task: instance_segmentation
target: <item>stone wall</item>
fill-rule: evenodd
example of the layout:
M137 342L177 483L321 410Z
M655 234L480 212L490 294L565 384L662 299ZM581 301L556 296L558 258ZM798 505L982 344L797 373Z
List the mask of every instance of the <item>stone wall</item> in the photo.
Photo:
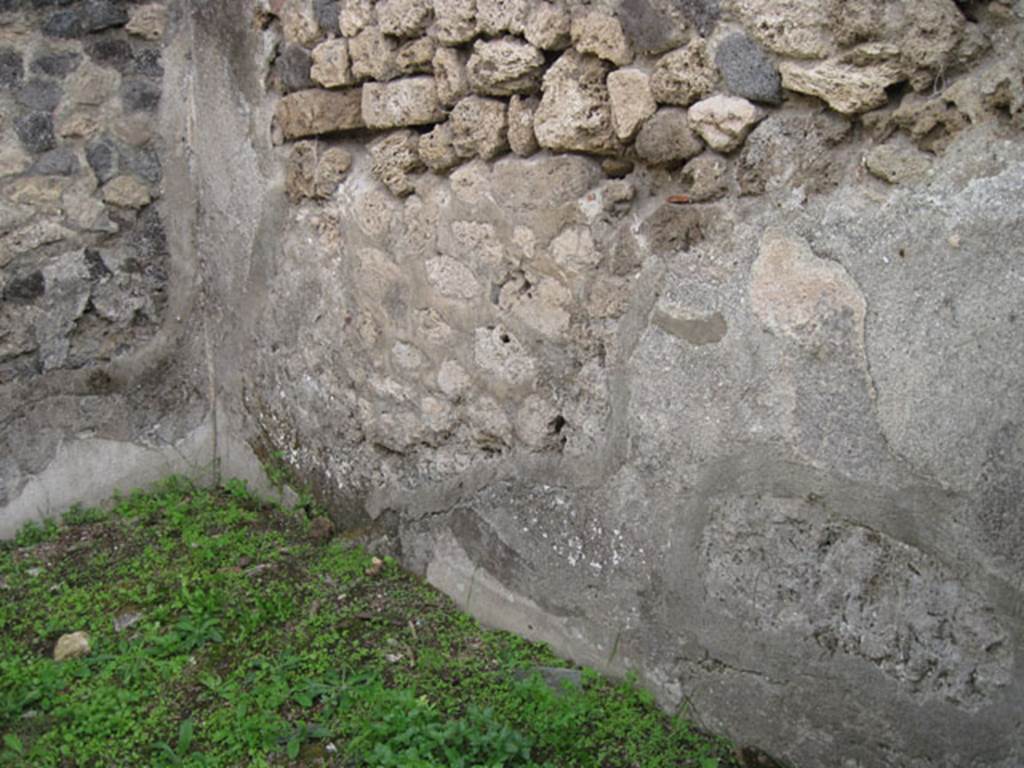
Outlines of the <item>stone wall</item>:
M161 135L159 111L164 90L162 53L169 13L163 5L91 0L82 1L6 0L0 3L0 425L0 508L0 534L11 534L24 519L58 511L76 500L98 500L117 486L188 466L171 448L203 421L205 386L195 383L183 334L192 321L194 269L182 247L173 256L163 203L164 165L176 163Z
M164 413L188 413L177 435L206 419L216 428L194 453L243 467L283 459L296 487L311 488L343 526L360 531L487 621L549 642L563 654L614 673L634 670L662 703L798 766L1018 766L1024 759L1024 557L1024 254L1018 234L1024 221L1024 6L1005 2L669 0L553 4L528 0L252 0L224 3L170 3L159 119L165 182L148 186L169 232L167 301L185 311L158 310L155 336L135 329L129 359L163 349L192 387L184 412L165 396L172 385L137 389ZM31 41L61 8L12 3ZM87 33L142 42L122 28ZM23 373L31 387L65 373ZM86 18L104 3L80 3Z

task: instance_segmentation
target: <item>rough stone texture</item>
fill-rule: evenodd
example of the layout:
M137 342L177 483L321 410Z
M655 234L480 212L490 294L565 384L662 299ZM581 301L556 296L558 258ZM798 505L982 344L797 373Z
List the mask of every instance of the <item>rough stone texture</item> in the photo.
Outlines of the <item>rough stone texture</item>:
M743 98L718 95L698 102L690 107L687 114L691 128L698 133L711 148L719 152L728 153L739 147L749 132L759 121L765 117L765 113Z
M435 23L432 30L439 43L446 46L457 46L471 41L477 32L476 8L476 0L434 0L434 7Z
M436 45L432 39L427 36L403 43L396 52L396 66L402 75L425 73L433 73L433 59L436 49Z
M398 76L399 72L397 61L397 43L385 36L378 26L368 26L348 40L348 50L353 76L358 80L371 80L386 81Z
M125 28L128 33L138 36L150 41L156 41L162 38L166 28L168 18L168 14L166 6L156 3L136 7L131 11L130 16Z
M780 68L783 87L797 92L819 97L835 110L844 114L859 114L885 105L888 98L885 89L901 80L904 76L897 66L888 62L866 67L860 67L835 60L811 65L804 65L792 62L783 62Z
M276 123L286 140L361 128L365 125L362 115L362 93L360 88L339 91L307 90L287 95L278 102L275 112Z
M633 52L618 20L613 16L590 10L581 14L572 19L570 33L573 46L581 53L592 54L619 66L629 64L633 58Z
M91 652L89 632L79 631L72 633L63 635L58 639L53 652L53 659L58 662L68 660L80 658L87 656Z
M369 147L373 163L373 173L394 194L401 197L410 194L415 190L408 175L423 168L417 151L418 135L410 131L398 131L375 141Z
M436 173L445 173L459 163L460 159L454 148L452 126L446 122L436 126L428 133L422 135L419 140L418 153L423 163L432 171Z
M542 53L532 45L512 37L506 37L488 41L478 40L475 44L467 65L467 73L470 86L475 93L490 96L507 96L533 93L538 89L545 61Z
M527 157L538 151L539 145L534 132L534 117L538 103L536 98L525 98L518 96L513 96L509 103L508 110L508 139L511 150L520 157Z
M450 48L437 48L433 58L433 67L437 96L442 106L451 107L470 92L465 57L460 51Z
M331 196L352 164L352 155L341 147L324 147L313 141L304 141L295 143L291 151L286 176L286 189L290 199L296 201L306 198L315 199L324 199Z
M678 165L702 152L704 148L700 140L691 129L686 110L671 107L661 109L644 124L636 138L635 148L639 158L650 165L669 166Z
M331 88L352 85L355 81L351 71L347 41L343 39L329 39L317 45L312 52L307 76L324 87Z
M651 91L649 75L638 69L620 69L608 74L607 85L613 126L619 139L627 140L632 138L645 120L655 113L657 106Z
M15 47L27 78L65 78L65 97L49 119L53 144L37 154L22 145L17 125L32 113L7 89L0 137L0 535L85 495L87 503L169 472L220 465L258 480L255 455L282 450L299 483L313 490L338 531L371 529L379 554L392 553L484 620L544 640L565 655L616 674L632 670L668 710L684 707L705 725L799 767L1011 768L1022 753L1022 22L1008 3L627 0L614 8L646 70L655 57L704 37L708 50L740 29L768 47L867 72L885 65L901 70L885 104L854 119L792 91L728 159L707 149L675 172L651 167L611 124L606 78L610 68L595 56L570 52L584 80L548 93L548 118L610 153L548 148L529 157L472 158L443 176L415 173L454 161L453 119L418 137L355 129L318 140L315 170L330 151L350 152L352 165L324 198L290 207L279 184L292 148L273 147L269 129L278 97L265 92L266 64L285 37L282 20L242 2L170 4L168 32L157 47L122 30L44 40L50 17L80 5L17 10ZM29 62L54 50L115 74L102 104L73 104L72 78L35 71ZM101 184L134 175L161 197L138 211L105 205ZM145 79L160 91L158 110L123 113L121 82ZM925 176L883 184L873 173L899 173L901 157L930 160ZM355 35L375 23L372 4L344 3ZM310 49L330 34L320 3L305 4L318 29ZM79 173L39 175L31 168L59 170L78 157Z
M286 45L273 62L270 78L271 87L284 94L296 91L314 88L316 84L311 77L312 57L310 51L300 45Z
M366 83L362 89L362 117L368 128L379 129L433 124L443 119L433 77L425 76L406 78L386 83Z
M732 94L752 101L775 105L782 101L781 79L776 65L757 43L742 33L733 33L720 41L715 51L715 63L724 80L726 87Z
M426 0L382 0L376 4L377 18L381 30L384 34L396 37L416 37L424 32L430 20L431 12L431 3Z
M565 50L571 43L571 17L562 7L549 2L538 2L531 10L525 26L524 35L528 42L542 50L555 51Z
M479 157L483 159L491 159L508 149L507 123L507 105L501 100L471 96L461 100L452 111L449 121L452 133L452 144L457 155L461 158Z
M709 94L715 79L714 70L704 41L698 38L692 41L686 46L664 55L657 62L651 77L651 90L658 104L686 106Z
M594 57L583 56L571 50L565 53L548 70L543 79L543 96L534 116L534 130L540 146L551 150L602 153L613 153L618 145L612 124L606 81L609 66Z
M373 0L339 0L338 25L340 34L349 38L354 37L373 22L374 18Z
M496 36L509 31L514 35L520 35L524 32L526 20L532 6L531 0L476 0L476 13L478 30L485 35Z

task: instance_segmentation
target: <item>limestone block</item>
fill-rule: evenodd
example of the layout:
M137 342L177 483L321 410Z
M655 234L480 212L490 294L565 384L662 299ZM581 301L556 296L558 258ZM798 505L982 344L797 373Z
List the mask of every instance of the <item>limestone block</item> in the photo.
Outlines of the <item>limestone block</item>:
M303 198L323 199L331 196L342 178L351 166L352 159L350 153L339 147L323 149L314 141L300 141L293 146L286 171L286 191L293 202Z
M125 28L128 33L153 41L161 39L166 28L168 17L166 6L156 3L152 3L135 7L130 13L129 19Z
M725 82L727 88L733 95L759 102L770 104L778 104L782 101L781 80L776 64L757 43L742 33L733 33L719 43L715 52L715 63Z
M496 36L506 32L510 32L515 35L521 35L524 31L527 18L531 8L531 0L477 0L477 20L479 31L487 35Z
M110 99L117 93L121 83L121 76L116 70L98 66L90 62L84 62L68 80L67 85L67 98L73 104L95 106L103 104Z
M362 90L362 115L367 127L377 129L433 124L444 118L437 96L434 78L429 76L417 76L384 83L366 83Z
M528 17L525 29L525 36L528 42L542 50L559 51L569 47L571 43L571 19L569 14L562 8L552 3L546 2L539 2L531 11Z
M312 79L321 85L330 88L352 85L355 81L351 71L348 50L348 42L343 39L329 39L316 46L312 52L312 63L309 72Z
M651 78L651 88L656 101L660 104L687 106L711 92L715 79L715 74L706 45L703 40L697 38L684 47L667 53L658 60Z
M105 202L121 207L130 208L141 208L149 204L152 198L147 186L134 176L122 175L114 178L102 187L102 195Z
M593 54L618 66L629 64L633 58L633 52L620 24L615 17L602 12L592 10L581 14L572 19L570 33L573 46L580 52Z
M376 5L378 23L382 32L387 35L398 37L417 37L425 31L431 17L431 3L427 0L381 0Z
M862 113L885 105L888 99L885 88L905 79L898 65L888 62L861 67L833 60L809 65L786 61L780 65L783 88L820 98L838 112L849 115Z
M637 136L635 144L636 151L641 160L650 165L673 167L703 152L703 144L690 128L686 110L670 107L661 109L644 124Z
M452 129L453 145L458 156L462 158L479 157L486 160L491 159L508 149L507 128L507 107L504 101L471 95L461 100L452 111L449 122Z
M562 283L554 279L531 275L528 281L526 277L510 280L504 284L499 295L498 303L500 308L509 312L524 325L543 336L556 339L564 337L569 328L571 317L569 310L572 302L571 293Z
M520 157L527 157L538 151L539 147L533 128L535 111L539 102L535 97L525 98L521 96L513 96L509 102L508 111L508 139L511 150Z
M689 126L699 134L712 149L724 153L731 152L740 146L753 126L765 117L765 113L746 99L720 95L716 95L698 102L691 106L688 111Z
M432 61L435 54L436 45L432 38L423 37L403 43L398 49L396 55L396 66L401 74L406 75L424 73L431 73L433 69Z
M496 448L510 445L512 440L512 426L503 408L493 397L482 397L470 403L466 408L466 418L472 427L474 440L480 445Z
M944 70L952 59L958 46L963 39L968 26L964 17L953 0L918 0L904 4L906 18L898 40L901 66L910 76L910 83L915 90L922 91L933 87L936 74Z
M454 148L452 126L446 122L437 125L428 133L421 135L418 148L421 159L428 168L436 173L445 173L459 163L460 159Z
M628 140L634 136L644 121L656 112L657 106L651 89L649 76L641 70L630 68L617 70L610 73L607 78L612 124L619 139Z
M610 66L596 58L583 55L569 49L550 68L543 78L543 95L534 117L534 130L540 146L557 151L582 152L609 154L616 152L620 146L613 131L608 92L605 82Z
M532 45L516 38L506 37L489 41L477 40L466 67L470 86L474 92L482 95L501 96L532 93L538 89L545 62L543 54Z
M742 25L758 38L761 43L774 52L791 58L804 59L819 59L827 56L834 50L831 32L830 3L819 0L733 0L733 12Z
M515 422L516 435L529 447L534 450L541 450L557 448L561 439L558 434L561 415L557 406L545 398L535 395L531 395L524 400L516 415Z
M372 159L372 169L375 176L394 194L399 197L411 194L414 190L409 174L421 170L423 166L417 151L418 135L414 132L405 130L392 133L371 143L369 148Z
M465 55L457 49L441 47L437 49L433 58L433 67L438 99L443 106L452 107L463 97L469 93L469 82L466 67Z
M434 10L435 22L432 29L434 35L439 43L446 46L457 46L469 42L477 35L477 5L476 0L434 0Z
M286 42L312 47L322 35L310 0L285 0L279 15L281 21L283 34Z
M285 139L293 139L322 134L359 129L365 127L361 112L362 92L358 87L339 91L305 90L284 96L276 105L275 120Z
M395 78L399 73L397 62L397 44L383 34L378 26L368 26L349 40L348 50L353 75L358 81L367 80L386 81Z
M341 0L339 14L339 30L342 35L349 38L354 37L373 22L374 17L372 0Z

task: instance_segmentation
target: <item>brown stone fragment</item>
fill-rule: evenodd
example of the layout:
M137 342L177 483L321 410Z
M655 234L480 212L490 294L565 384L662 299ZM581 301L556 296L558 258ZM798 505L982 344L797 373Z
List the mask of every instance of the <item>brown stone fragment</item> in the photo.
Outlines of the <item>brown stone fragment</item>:
M275 115L277 125L286 141L304 137L358 129L364 127L361 111L362 92L360 87L343 90L331 91L312 89L296 92L283 97L277 104Z

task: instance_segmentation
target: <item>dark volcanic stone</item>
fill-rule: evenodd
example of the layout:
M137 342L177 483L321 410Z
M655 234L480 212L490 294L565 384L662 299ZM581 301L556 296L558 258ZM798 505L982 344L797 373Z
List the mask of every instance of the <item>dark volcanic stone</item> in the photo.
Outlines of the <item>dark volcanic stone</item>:
M721 73L729 91L735 95L754 101L777 105L782 99L781 79L775 63L758 44L742 33L735 33L725 38L719 45L715 57L716 65Z
M86 149L86 159L97 179L102 184L116 176L116 148L109 139L104 138L91 143Z
M84 253L85 261L88 267L91 280L99 280L112 274L104 261L100 252L95 249L87 248Z
M80 168L78 159L74 152L67 148L57 148L46 153L39 157L30 169L30 173L37 175L52 175L69 176L77 174Z
M45 279L41 271L37 270L27 275L12 279L3 290L3 300L19 302L31 302L45 294Z
M139 47L133 49L132 72L136 74L153 77L162 77L164 72L161 60L161 53L159 47Z
M339 10L336 0L314 0L313 7L316 20L321 30L327 34L336 36L340 34L339 25Z
M18 103L29 109L39 111L52 112L60 102L62 95L62 91L59 85L51 81L37 78L33 78L25 83L19 90L16 96Z
M122 102L125 110L129 112L146 111L154 111L159 104L161 93L159 85L140 78L131 78L123 81L121 91Z
M41 153L53 149L56 145L53 119L51 115L43 112L32 112L15 121L15 130L23 146L32 153Z
M124 2L116 0L87 0L81 9L83 27L86 32L96 32L113 27L123 26L129 21L129 15Z
M158 184L162 177L162 167L158 153L151 147L125 147L119 152L121 169L126 168L135 175L152 184Z
M720 9L719 0L674 0L675 4L682 10L685 15L698 30L702 36L708 37L714 29L720 15Z
M31 71L55 77L63 77L73 71L80 65L81 55L75 52L55 52L38 56L31 64Z
M0 88L10 88L19 84L23 78L24 72L24 67L21 53L16 50L8 48L0 49Z
M133 51L129 43L124 40L109 38L104 38L91 43L86 50L91 59L98 64L116 69L123 74L131 68L133 61Z
M287 45L273 63L272 76L276 89L283 93L287 93L317 87L310 75L312 60L310 52L301 45Z
M58 38L72 38L81 36L84 32L81 16L77 10L63 10L52 14L44 23L42 29L45 35Z

